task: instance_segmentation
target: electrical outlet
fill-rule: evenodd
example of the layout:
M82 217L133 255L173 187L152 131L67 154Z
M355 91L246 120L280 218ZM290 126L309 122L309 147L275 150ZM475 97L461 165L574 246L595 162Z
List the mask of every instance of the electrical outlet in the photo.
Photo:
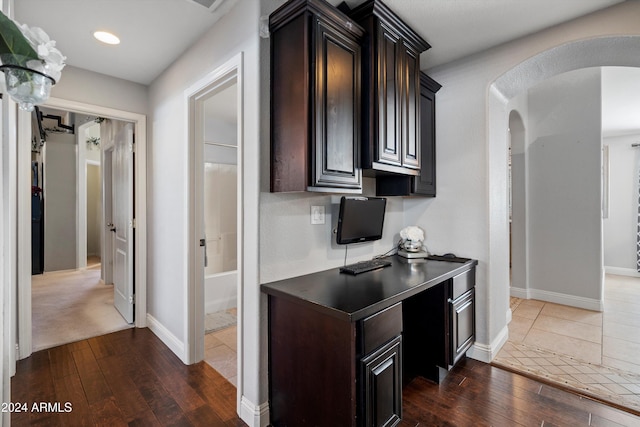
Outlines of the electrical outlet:
M325 224L325 207L323 206L311 206L311 224Z

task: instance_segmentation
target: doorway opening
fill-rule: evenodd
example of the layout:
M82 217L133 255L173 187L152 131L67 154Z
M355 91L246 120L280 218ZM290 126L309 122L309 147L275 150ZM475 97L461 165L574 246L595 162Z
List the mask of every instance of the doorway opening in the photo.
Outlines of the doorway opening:
M190 282L188 287L187 358L189 363L205 360L237 387L237 395L241 396L241 348L240 344L242 303L242 247L243 225L242 110L242 56L238 55L185 91L189 114L190 178Z
M63 245L69 266L47 268L43 257L42 272L50 271L58 276L76 272L82 277L71 280L85 284L92 283L98 288L106 286L100 280L110 283L108 276L109 268L102 270L111 261L105 247L104 217L99 221L86 217L90 213L95 216L98 203L104 204L104 199L96 200L95 194L91 194L92 206L76 202L75 194L89 191L95 183L97 160L87 159L86 139L82 139L79 147L77 141L67 144L72 146L73 155L72 166L67 165L67 170L74 178L60 186L75 195L68 215L72 220L71 233L66 235L64 245L59 242L57 247L60 253ZM17 339L19 359L28 357L34 349L34 315L32 299L39 289L39 284L32 280L32 249L33 225L31 220L34 201L32 196L33 172L31 160L32 142L40 144L40 129L32 127L33 122L31 113L18 112L18 162L19 168L16 197L18 202L17 232L17 284ZM132 167L130 182L131 202L131 211L135 210L137 218L130 216L131 225L135 230L137 240L135 253L129 261L134 266L131 270L137 284L138 301L135 305L135 327L146 327L146 119L144 115L71 101L51 98L43 108L64 112L65 115L88 116L104 118L117 123L128 123L128 127L135 130L137 141L135 148L139 160ZM100 315L82 300L83 291L76 288L67 299L79 309L88 314L88 321L71 316L70 323L76 331L79 325L95 326ZM87 240L89 234L95 235L95 230L91 228L97 225L103 228L100 235L99 252L100 264L92 257L93 264L87 264L87 254L95 255L95 248L87 250L96 244L95 239ZM37 169L40 180L49 170L46 161L43 169ZM125 325L111 326L112 331L129 326L131 322L122 320ZM37 344L36 349L52 346L56 343L48 343L43 345ZM46 183L42 189L43 197L48 200ZM58 310L54 315L60 317L64 315L63 310ZM46 216L43 216L44 228L48 228ZM81 163L80 158L83 150L85 158ZM104 142L106 138L101 134L99 138ZM52 202L61 201L52 196ZM44 213L50 211L45 204ZM44 248L46 239L40 240ZM77 244L85 238L83 246ZM59 276L53 282L60 283ZM98 334L111 331L100 330ZM99 165L105 164L102 157ZM48 291L57 291L49 286ZM87 137L84 133L78 139Z
M624 114L608 111L613 107L628 111L640 111L640 106L632 97L625 99L632 87L640 87L640 69L632 67L597 67L581 69L557 75L527 90L523 100L513 99L510 106L524 113L523 117L529 128L524 149L519 151L527 157L516 163L517 129L524 127L515 119L521 116L514 110L509 112L513 208L512 252L522 246L521 264L516 264L517 258L512 256L511 308L514 315L509 325L509 339L494 361L498 365L550 381L637 412L640 407L640 395L636 388L640 383L640 366L633 356L640 342L637 318L640 284L636 267L636 247L638 176L637 160L634 145L640 136L640 123L634 118L623 124ZM579 244L570 251L548 243L544 247L546 253L563 258L563 268L570 273L564 278L556 272L547 279L527 281L525 255L528 246L534 257L542 234L549 240L561 235L562 243L571 242L571 237L559 234L579 224ZM562 205L562 213L572 212L570 202L558 199L544 203L542 198L561 190L562 198L578 200L581 204L569 221L564 220L562 230L548 228L551 219L562 222L562 218L557 212L543 221L539 220L541 205L547 211ZM591 258L590 280L571 269L570 257L588 250L600 252ZM573 280L579 284L578 291L603 277L601 293L595 292L591 298L575 295L559 286ZM570 96L557 90L558 83L570 80L578 95ZM527 367L511 356L528 351ZM540 120L540 112L557 123L557 130ZM595 224L585 226L580 215L602 224L602 231ZM527 186L515 184L517 173L524 179L526 168ZM562 114L571 114L580 121L559 120ZM588 369L598 370L597 377L582 376ZM522 196L520 214L516 214L516 196ZM542 288L558 277L556 288ZM517 230L521 232L521 245L514 244ZM585 102L583 96L593 96L598 102ZM547 261L544 266L547 271L553 271L553 263ZM525 241L527 219L529 223L529 242ZM611 157L605 154L612 148L619 153ZM529 263L532 272L542 263ZM530 208L525 210L525 200L529 200ZM555 172L554 180L546 181ZM518 273L515 265L523 266ZM571 143L571 150L563 150ZM617 207L619 216L613 214ZM544 133L538 128L544 125ZM517 217L521 224L516 226Z
M204 288L205 304L205 351L204 360L237 387L237 344L238 232L238 181L237 82L232 80L221 87L204 102L204 179L203 186L205 242Z
M114 287L112 281L105 281L104 271L111 269L110 256L103 257L103 173L102 163L101 124L104 118L44 107L35 109L32 119L33 141L31 154L32 200L32 343L35 351L131 327L130 323L119 314L114 305ZM101 262L103 258L108 262L104 267ZM104 197L112 197L109 191Z

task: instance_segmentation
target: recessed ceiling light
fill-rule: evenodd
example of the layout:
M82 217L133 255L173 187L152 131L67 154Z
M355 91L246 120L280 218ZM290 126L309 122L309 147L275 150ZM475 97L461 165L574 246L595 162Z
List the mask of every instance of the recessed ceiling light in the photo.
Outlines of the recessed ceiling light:
M120 39L115 35L109 32L103 31L97 31L93 33L93 35L96 39L104 43L112 45L116 45L120 43Z

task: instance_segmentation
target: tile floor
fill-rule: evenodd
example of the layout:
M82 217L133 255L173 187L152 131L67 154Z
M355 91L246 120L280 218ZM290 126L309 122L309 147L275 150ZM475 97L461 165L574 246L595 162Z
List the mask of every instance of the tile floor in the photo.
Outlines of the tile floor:
M512 320L509 326L509 340L494 360L494 364L535 375L639 412L640 408L640 311L640 279L606 274L605 283L605 308L603 313L532 300L511 299Z
M205 361L236 387L237 387L237 326L234 325L211 333L205 334ZM231 313L236 314L235 309L230 310Z

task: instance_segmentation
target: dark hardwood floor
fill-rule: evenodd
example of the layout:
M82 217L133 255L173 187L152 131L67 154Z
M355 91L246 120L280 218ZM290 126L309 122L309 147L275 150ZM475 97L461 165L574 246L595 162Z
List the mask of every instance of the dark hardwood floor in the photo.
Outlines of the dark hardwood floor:
M128 329L122 331L34 353L31 357L18 362L16 375L12 379L12 403L28 403L29 412L12 414L12 426L192 426L233 427L247 426L236 416L236 388L204 362L186 367L149 329ZM65 413L36 412L30 411L34 402L60 402L62 411L66 402L71 402L72 411Z
M27 403L28 412L12 414L12 426L192 426L233 427L247 426L236 416L236 389L205 362L186 367L149 329L129 329L118 332L34 353L31 357L18 362L17 372L12 381L12 403ZM640 426L640 417L507 371L473 360L460 362L440 386L418 377L404 389L402 427L437 426ZM59 403L59 409L64 412L66 402L71 403L71 411L58 413L32 411L34 402Z

